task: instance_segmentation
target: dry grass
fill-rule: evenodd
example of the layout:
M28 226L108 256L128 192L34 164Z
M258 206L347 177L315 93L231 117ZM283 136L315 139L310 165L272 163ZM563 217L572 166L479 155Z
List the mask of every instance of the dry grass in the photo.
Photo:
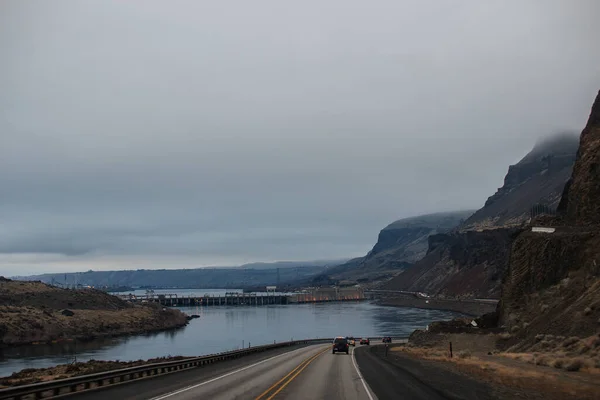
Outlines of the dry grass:
M462 350L458 352L457 356L462 359L469 358L471 357L471 352L468 350Z
M475 378L518 389L543 393L547 399L597 399L600 392L600 382L589 376L580 374L564 376L565 372L554 371L538 369L535 365L549 365L558 362L561 368L569 366L573 368L582 368L586 365L581 359L553 359L545 355L536 355L528 353L520 354L501 354L507 359L526 361L521 365L513 362L508 363L500 357L489 360L476 356L450 358L448 353L438 348L399 347L392 350L396 352L400 352L413 357L446 363L453 366L463 373ZM581 379L569 379L569 376L576 377L581 377Z

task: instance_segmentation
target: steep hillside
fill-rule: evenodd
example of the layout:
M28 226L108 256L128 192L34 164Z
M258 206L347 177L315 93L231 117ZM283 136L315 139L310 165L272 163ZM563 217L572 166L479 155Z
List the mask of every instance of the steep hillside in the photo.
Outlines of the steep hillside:
M494 195L489 198L483 207L472 215L457 229L449 233L430 237L427 255L413 266L400 274L385 285L385 289L394 290L421 291L431 294L455 297L478 297L499 298L502 278L507 270L511 241L530 219L530 210L533 204L543 204L551 209L555 209L572 170L577 148L577 137L561 134L547 139L539 143L516 165L510 166L503 185Z
M353 259L336 267L327 270L325 274L334 280L370 280L382 277L389 277L388 271L396 272L411 265L426 254L428 245L428 237L433 234L447 232L456 227L469 216L473 213L473 210L430 214L397 220L380 231L377 242L369 253L364 257Z
M515 335L512 340L513 350L522 350L537 347L536 339L545 335L575 336L584 337L600 332L600 176L599 172L600 158L600 92L594 104L587 125L581 135L581 142L570 183L565 191L560 207L563 214L552 220L545 219L544 224L556 227L555 233L525 232L518 236L512 247L509 268L503 287L503 293L500 306L500 321Z
M461 230L480 230L499 227L522 226L530 217L530 209L535 204L543 204L555 210L560 200L565 185L571 174L578 146L578 137L573 134L560 134L548 138L538 143L531 152L516 164L510 166L502 187L493 195L488 198L484 206L476 212L461 225Z
M577 161L575 165L569 187L565 194L565 202L563 205L570 223L577 225L596 225L600 224L600 208L598 202L600 199L600 93L594 104L588 122L581 135L580 144L577 156Z

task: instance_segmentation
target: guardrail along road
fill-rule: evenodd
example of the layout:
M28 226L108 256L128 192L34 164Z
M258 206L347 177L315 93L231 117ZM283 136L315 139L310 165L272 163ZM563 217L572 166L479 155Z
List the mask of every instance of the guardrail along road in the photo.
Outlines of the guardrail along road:
M375 382L375 394L364 379L355 354L361 360L369 346L350 347L350 354L340 353L332 354L331 339L313 339L309 340L282 343L186 360L132 368L9 389L0 390L0 399L17 399L62 397L68 394L70 398L85 400L121 399L128 400L183 400L203 398L219 400L240 399L262 400L283 399L318 399L373 400L377 398L376 393L381 390L381 382ZM363 368L378 369L385 367L368 360ZM395 387L403 383L394 379L386 384ZM381 339L372 338L373 345ZM387 391L396 392L388 387Z

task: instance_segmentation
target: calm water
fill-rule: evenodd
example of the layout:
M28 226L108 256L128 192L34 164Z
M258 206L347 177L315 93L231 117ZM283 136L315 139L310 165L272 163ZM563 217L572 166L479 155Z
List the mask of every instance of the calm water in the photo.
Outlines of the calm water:
M162 333L121 338L98 340L92 342L18 347L0 350L0 377L25 368L40 368L72 361L75 354L78 361L97 360L134 360L173 355L197 356L246 347L294 339L345 336L408 336L414 329L423 328L432 321L450 318L457 314L444 311L385 307L366 302L350 303L328 303L317 304L233 307L220 306L179 308L189 314L198 314L202 318L191 320L189 325L179 330Z

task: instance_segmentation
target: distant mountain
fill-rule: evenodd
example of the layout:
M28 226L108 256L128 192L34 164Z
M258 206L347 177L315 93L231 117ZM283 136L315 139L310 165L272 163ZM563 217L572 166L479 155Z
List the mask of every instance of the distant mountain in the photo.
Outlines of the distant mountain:
M97 287L151 287L180 288L233 288L256 287L270 285L285 285L298 280L311 278L325 270L326 261L312 262L256 263L238 267L183 269L137 270L105 271L92 271L77 273L56 273L19 277L13 279L26 280L37 280L50 284L69 285L87 285ZM264 267L255 269L253 265Z
M237 268L250 269L273 269L280 268L282 269L287 268L310 267L323 267L335 265L338 265L345 262L349 260L348 258L340 258L342 259L324 260L300 261L289 261L267 262L256 262L252 263L244 264Z
M321 280L356 280L361 281L388 278L390 273L396 273L400 270L410 266L426 254L428 246L428 237L436 233L447 232L456 227L473 213L473 210L467 210L423 215L398 220L390 224L380 231L377 242L372 249L366 256L353 259L345 263L329 269L322 275L315 278L317 282Z
M503 185L493 196L489 197L483 208L477 211L454 231L436 235L430 237L427 255L412 267L392 279L385 285L385 289L394 290L421 291L432 294L445 295L454 297L467 296L499 298L501 283L508 267L508 260L513 239L522 227L529 222L532 205L544 206L543 210L551 213L556 209L567 181L573 168L578 145L577 136L566 134L560 134L538 143L517 165L510 166Z

